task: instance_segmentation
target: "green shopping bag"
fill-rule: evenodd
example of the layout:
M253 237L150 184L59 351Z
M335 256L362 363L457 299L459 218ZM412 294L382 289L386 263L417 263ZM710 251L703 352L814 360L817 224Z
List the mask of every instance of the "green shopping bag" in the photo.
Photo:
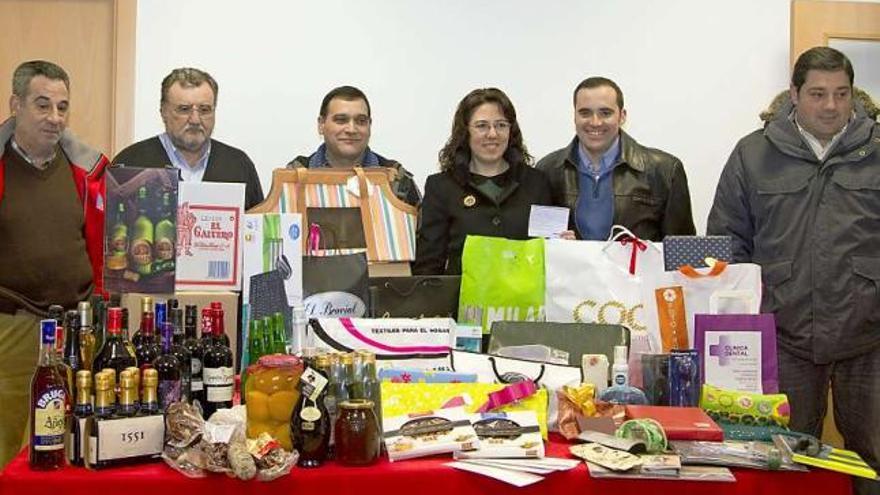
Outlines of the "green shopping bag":
M544 304L545 281L544 268L544 239L521 241L502 238L478 236L468 236L465 242L462 260L462 271L458 324L481 325L484 335L488 333L494 321L545 321Z

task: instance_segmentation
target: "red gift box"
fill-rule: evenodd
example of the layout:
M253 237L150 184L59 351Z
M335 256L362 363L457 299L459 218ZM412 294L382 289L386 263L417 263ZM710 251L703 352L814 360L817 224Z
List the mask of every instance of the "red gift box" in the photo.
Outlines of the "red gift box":
M658 421L663 428L669 440L684 440L723 441L723 430L701 409L697 407L674 407L660 406L627 405L625 409L626 419L636 419L649 418Z

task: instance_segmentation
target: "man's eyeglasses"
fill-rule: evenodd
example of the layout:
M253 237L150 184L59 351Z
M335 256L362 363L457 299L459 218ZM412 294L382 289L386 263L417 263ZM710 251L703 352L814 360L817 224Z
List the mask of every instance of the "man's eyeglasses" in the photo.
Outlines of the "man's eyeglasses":
M174 114L180 117L187 117L191 115L194 110L197 113L199 117L209 117L213 115L215 110L213 106L209 105L191 105L188 104L184 105L176 105L171 108Z
M470 125L476 132L482 135L485 135L489 133L491 129L495 129L496 133L501 134L505 134L509 132L511 127L511 123L504 120L500 120L491 123L487 121L477 121Z

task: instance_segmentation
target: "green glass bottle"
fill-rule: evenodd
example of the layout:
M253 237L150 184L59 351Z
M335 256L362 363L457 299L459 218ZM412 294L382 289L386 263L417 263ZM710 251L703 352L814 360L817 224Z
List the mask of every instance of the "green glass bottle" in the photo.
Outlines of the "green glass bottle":
M249 354L248 364L255 364L260 357L265 354L264 343L264 333L262 321L257 319L252 320L250 325L249 346L248 350Z
M171 193L165 192L162 196L159 219L155 225L154 235L155 257L153 272L174 271L175 255L176 229L174 220L172 217L176 210L172 202Z
M272 317L272 322L273 342L274 346L272 350L273 353L281 353L283 354L287 352L287 341L284 323L283 313L277 312Z
M124 270L127 266L127 255L129 247L128 228L125 219L125 204L121 201L117 207L116 217L112 227L109 245L109 254L106 264L108 269L113 270Z
M272 318L268 316L264 316L261 320L262 324L263 334L263 344L264 354L272 354L275 346L274 341L274 334L272 331Z
M148 214L147 188L144 186L138 189L138 216L135 221L132 236L130 250L132 259L134 263L134 268L139 274L146 275L152 273L153 257L154 232L153 223Z

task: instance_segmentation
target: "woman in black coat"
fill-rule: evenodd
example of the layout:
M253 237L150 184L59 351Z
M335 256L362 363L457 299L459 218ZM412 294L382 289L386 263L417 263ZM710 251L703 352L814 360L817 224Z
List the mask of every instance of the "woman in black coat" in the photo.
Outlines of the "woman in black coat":
M441 172L427 178L419 220L416 260L413 265L413 274L460 274L463 246L467 235L481 235L523 240L527 238L530 209L532 205L553 205L549 185L543 173L531 167L532 158L527 152L511 101L501 90L494 88L472 90L460 103L454 117L451 136L439 154Z

